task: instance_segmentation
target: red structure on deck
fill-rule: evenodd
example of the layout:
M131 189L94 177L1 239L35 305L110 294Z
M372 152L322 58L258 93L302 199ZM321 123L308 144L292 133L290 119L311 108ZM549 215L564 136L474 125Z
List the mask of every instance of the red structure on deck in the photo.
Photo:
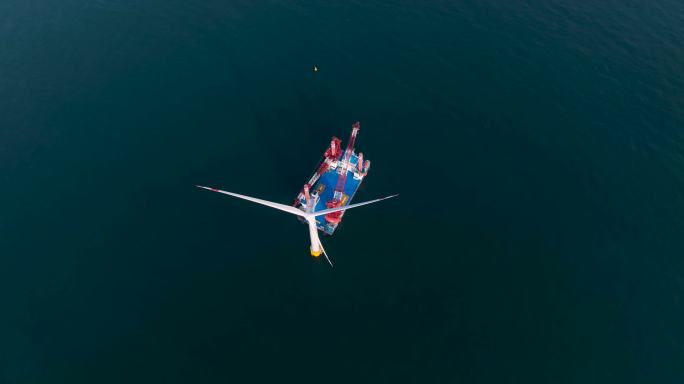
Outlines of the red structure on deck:
M311 200L310 198L310 194L309 189L310 191L310 186L308 183L304 185L303 189L305 197L305 200L307 205L307 209L310 209Z
M331 208L338 207L342 201L343 194L350 161L352 156L356 137L360 128L360 124L357 120L352 126L352 130L351 135L344 153L344 157L338 161L337 169L338 175L338 179L333 198L326 203L326 207ZM343 210L339 212L336 212L325 215L326 221L333 223L339 223L343 214Z

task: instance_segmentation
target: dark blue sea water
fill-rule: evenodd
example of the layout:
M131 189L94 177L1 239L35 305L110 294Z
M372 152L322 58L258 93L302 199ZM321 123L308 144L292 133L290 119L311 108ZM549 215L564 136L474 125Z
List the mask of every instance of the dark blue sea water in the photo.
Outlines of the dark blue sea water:
M684 2L671 0L423 1L3 0L0 9L0 383L392 383L684 383ZM290 216L194 188L199 183L289 204L310 173L333 134L345 139L355 119L363 125L356 145L372 162L370 173L356 197L358 201L398 192L400 198L349 212L333 237L322 238L336 268L309 257L307 229Z

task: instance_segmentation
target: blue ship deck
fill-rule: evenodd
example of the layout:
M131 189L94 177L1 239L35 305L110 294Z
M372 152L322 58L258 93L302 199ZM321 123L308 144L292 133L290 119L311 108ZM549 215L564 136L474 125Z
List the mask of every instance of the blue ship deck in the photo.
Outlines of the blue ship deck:
M323 173L310 189L312 195L317 192L318 196L318 200L316 205L314 211L319 211L327 209L326 203L333 198L338 179L338 174L336 169L330 169ZM342 206L349 205L362 182L363 178L355 179L353 171L348 170L341 203ZM331 236L339 224L335 224L327 222L324 216L317 216L317 226L319 230ZM356 168L358 160L356 153L351 155L350 163ZM305 205L305 199L300 193L298 207Z

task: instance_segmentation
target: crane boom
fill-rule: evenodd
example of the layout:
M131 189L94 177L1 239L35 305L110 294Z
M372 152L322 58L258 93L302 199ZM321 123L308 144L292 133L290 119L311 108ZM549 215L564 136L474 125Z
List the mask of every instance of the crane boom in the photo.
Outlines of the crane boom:
M342 160L338 166L338 179L334 195L334 200L340 201L342 197L344 190L344 186L346 181L346 177L348 172L348 168L354 149L355 140L359 130L360 130L360 124L357 120L352 126L352 130L348 144L344 153Z

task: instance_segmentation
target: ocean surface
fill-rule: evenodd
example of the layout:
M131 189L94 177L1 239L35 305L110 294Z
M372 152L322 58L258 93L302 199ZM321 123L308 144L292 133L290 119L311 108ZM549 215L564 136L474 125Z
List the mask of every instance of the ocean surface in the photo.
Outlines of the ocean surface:
M684 383L684 2L677 0L250 1L213 0L3 0L0 9L0 383ZM362 122L357 147L373 164L355 202L399 192L400 198L349 211L334 236L321 239L336 266L309 257L307 228L289 215L195 188L197 183L290 204L334 134L346 141L355 120Z

